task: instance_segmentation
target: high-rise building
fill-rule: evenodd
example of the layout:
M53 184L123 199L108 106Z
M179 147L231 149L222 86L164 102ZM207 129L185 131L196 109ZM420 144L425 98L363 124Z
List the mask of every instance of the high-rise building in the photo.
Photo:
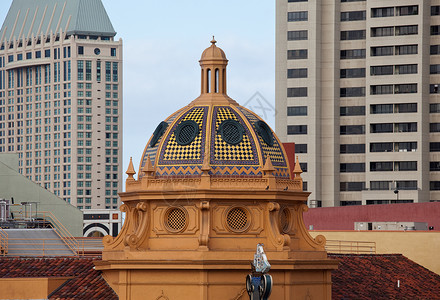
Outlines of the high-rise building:
M297 154L302 163L307 190L311 192L311 206L336 206L369 204L440 201L440 78L440 1L414 0L403 1L381 0L326 0L318 1L296 0L277 0L276 43L276 105L277 109L276 128L278 136L285 142L295 141Z
M122 141L122 40L114 41L115 32L101 0L14 0L7 15L0 32L0 153L16 152L19 156L19 172L81 209L114 208L120 206L117 192L121 191Z

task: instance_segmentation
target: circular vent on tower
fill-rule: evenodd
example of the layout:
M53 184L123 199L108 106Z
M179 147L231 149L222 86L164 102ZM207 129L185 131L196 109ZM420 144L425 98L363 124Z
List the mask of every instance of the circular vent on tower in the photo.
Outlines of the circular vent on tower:
M188 145L194 140L199 133L199 126L196 122L191 120L186 120L188 121L184 121L178 125L175 131L176 141L179 145L183 146Z
M289 208L286 207L280 211L280 216L279 214L280 220L280 229L282 233L287 233L290 231L291 217L291 213Z
M153 136L150 142L150 147L154 147L161 137L165 132L169 124L163 121L156 127L156 128L153 134Z
M172 232L178 232L182 231L186 228L187 224L187 214L185 210L181 208L177 207L171 207L167 212L165 216L165 224L167 229Z
M249 219L247 211L245 209L238 207L234 207L228 211L226 219L226 222L230 230L236 232L242 232L246 230L248 228L249 224Z
M258 133L264 141L265 143L271 147L272 147L274 143L273 138L274 140L273 134L269 126L263 121L256 121L258 122L254 123L256 129Z
M230 144L235 145L239 143L243 140L244 129L242 125L238 122L235 120L229 119L222 122L219 127L219 131L224 141Z

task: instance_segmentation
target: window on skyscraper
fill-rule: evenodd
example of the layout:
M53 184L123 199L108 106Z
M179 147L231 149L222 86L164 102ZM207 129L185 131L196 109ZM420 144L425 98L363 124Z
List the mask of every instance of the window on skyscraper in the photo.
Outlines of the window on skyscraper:
M287 53L287 59L307 59L308 57L308 50L306 49L300 49L296 50L288 50Z
M430 123L430 132L440 132L440 123Z
M300 87L296 88L288 88L287 91L287 97L307 97L307 87Z
M440 15L440 6L436 5L438 6L431 6L431 16L433 16Z
M365 115L365 106L341 106L340 109L340 116L358 116Z
M298 135L307 134L307 125L290 125L288 126L287 127L287 134L290 135Z
M375 124L370 124L370 133L392 133L393 131L393 123L379 123Z
M365 172L365 163L341 163L340 166L340 172L343 173L348 172L346 173L357 172Z
M364 97L365 95L365 87L352 87L348 88L340 88L340 97Z
M341 22L346 21L354 21L365 20L366 18L366 11L350 11L346 12L341 12Z
M417 103L402 103L398 104L395 104L394 107L394 112L397 113L416 113L417 111Z
M295 144L295 153L307 153L307 144Z
M431 35L439 35L440 33L440 25L434 25L430 27L430 31Z
M417 161L398 161L394 162L394 170L397 171L417 171Z
M398 45L400 46L395 46L395 54L398 55L406 55L417 54L418 52L418 45Z
M430 190L440 190L440 181L430 181Z
M308 31L306 30L299 30L295 31L288 31L287 34L287 39L288 41L301 40L307 40L308 38Z
M394 132L417 132L417 122L409 122L405 123L395 123L394 126Z
M390 17L394 16L394 7L380 7L378 8L372 8L371 11L371 17L373 18L386 17Z
M408 6L400 6L396 7L396 15L399 16L417 15L418 15L418 5L412 5Z
M408 64L404 65L396 65L395 68L395 74L417 74L418 72L418 65L416 64Z
M287 115L290 116L307 116L307 106L289 106L291 107L287 107Z
M287 78L307 78L308 74L308 69L306 68L300 68L296 69L288 69L287 72Z
M365 189L365 182L340 182L340 191L361 191Z
M378 37L389 36L393 36L394 34L394 28L393 26L390 26L386 27L375 27L371 28L371 37Z
M373 85L371 86L370 87L370 94L373 95L389 94L393 94L393 85Z
M340 58L343 59L362 59L366 57L366 49L352 49L348 50L341 50L340 53Z
M403 35L414 35L418 34L418 25L405 25L403 26L396 26L395 29L395 34L396 36Z
M375 105L370 105L370 114L388 114L393 113L393 104L373 104Z
M440 171L440 162L438 161L431 161L430 164L430 171Z
M393 75L393 65L383 65L379 66L371 66L370 69L370 74L371 76L388 75Z
M366 30L352 30L348 31L341 31L341 40L364 40L366 37Z
M413 83L415 84L398 84L394 85L394 92L395 94L410 93L417 93L417 84Z
M343 154L348 154L361 153L365 153L365 144L341 144L340 147L340 153Z
M373 56L390 56L394 55L394 46L381 46L379 47L371 47L370 55Z
M343 126L340 126L340 135L352 135L365 134L365 125L347 125Z
M393 171L393 162L391 161L383 161L379 162L370 162L370 171L374 172L377 171Z
M288 22L305 21L309 20L308 19L308 12L306 11L299 11L295 12L288 12Z
M361 78L365 77L365 68L350 68L348 69L341 69L340 72L340 78Z

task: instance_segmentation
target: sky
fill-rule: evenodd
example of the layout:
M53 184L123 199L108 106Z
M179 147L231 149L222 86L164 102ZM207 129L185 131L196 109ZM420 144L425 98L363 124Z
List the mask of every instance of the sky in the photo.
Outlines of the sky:
M228 95L240 104L252 109L267 121L270 126L274 129L275 110L275 1L265 0L190 0L186 1L130 0L102 0L115 30L117 34L115 38L123 40L123 172L127 169L131 156L137 172L144 148L157 125L178 109L186 105L200 95L200 67L198 62L204 49L209 47L214 34L218 46L224 50L229 61L227 72ZM13 0L0 0L0 19L2 23Z

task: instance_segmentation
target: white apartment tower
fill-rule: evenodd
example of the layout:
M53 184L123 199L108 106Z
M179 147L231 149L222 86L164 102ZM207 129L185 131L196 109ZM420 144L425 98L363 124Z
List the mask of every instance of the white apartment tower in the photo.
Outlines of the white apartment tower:
M320 0L277 0L276 43L276 106L278 113L276 120L276 132L284 142L295 142L297 155L302 163L307 190L311 192L311 206L333 206L440 201L440 0Z
M19 153L19 172L81 209L112 209L120 206L117 193L121 191L122 147L122 40L114 41L115 33L101 0L14 0L7 15L0 32L0 153Z

